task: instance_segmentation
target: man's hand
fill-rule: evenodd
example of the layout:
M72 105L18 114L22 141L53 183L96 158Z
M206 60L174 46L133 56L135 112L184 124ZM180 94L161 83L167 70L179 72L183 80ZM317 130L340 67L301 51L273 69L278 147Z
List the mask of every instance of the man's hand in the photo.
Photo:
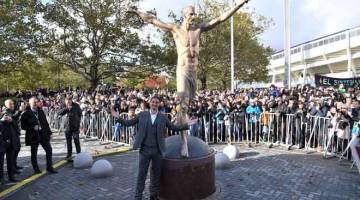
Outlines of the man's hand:
M41 129L39 125L35 125L34 128L35 132L36 131L42 130Z
M136 6L132 6L128 8L127 12L132 13L137 13L138 8Z
M348 112L348 115L352 118L353 117L351 112Z
M113 109L115 108L111 106L110 112L111 110L111 115L115 118L119 118L120 114L119 116L119 112L118 112Z
M11 122L12 120L12 118L10 116L6 115L4 115L1 120L2 121Z
M250 1L248 0L238 0L234 3L238 4L240 3L243 4L248 3Z
M6 116L4 115L0 120L2 121L6 121Z
M26 104L25 106L24 104L20 106L19 111L25 111L26 109Z

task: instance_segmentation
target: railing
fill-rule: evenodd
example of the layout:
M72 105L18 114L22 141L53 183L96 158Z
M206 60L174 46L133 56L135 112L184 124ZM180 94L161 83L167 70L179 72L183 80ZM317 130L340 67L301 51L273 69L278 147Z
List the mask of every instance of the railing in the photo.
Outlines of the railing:
M207 143L245 143L250 145L265 144L269 146L285 146L291 148L304 148L307 152L316 151L323 152L325 157L331 155L340 157L345 153L347 157L349 153L345 150L351 136L350 130L351 130L350 124L346 127L338 127L342 121L335 118L327 118L315 116L305 116L297 114L290 114L270 113L266 112L258 115L252 114L239 114L233 113L216 117L215 113L206 114L198 118L198 123L190 127L188 134L200 138ZM88 139L94 139L99 140L103 143L119 143L128 145L132 145L137 130L137 126L129 127L125 127L120 124L106 111L102 111L95 113L88 113L84 112L81 121L81 126L80 131L81 135ZM57 115L57 110L49 110L47 112L49 124L52 128L63 129L65 120ZM168 130L167 136L175 135L180 133ZM122 112L121 117L125 119L129 118L128 114ZM166 114L169 120L173 121L174 117L170 114Z

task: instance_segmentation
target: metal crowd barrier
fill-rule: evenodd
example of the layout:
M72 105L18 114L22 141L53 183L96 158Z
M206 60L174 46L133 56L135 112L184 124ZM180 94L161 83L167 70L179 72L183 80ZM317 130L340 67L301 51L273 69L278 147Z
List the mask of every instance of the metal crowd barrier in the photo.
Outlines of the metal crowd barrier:
M350 123L345 130L340 130L338 126L341 120L315 116L307 116L292 114L269 113L267 112L258 115L252 114L240 114L234 113L218 116L213 113L206 114L198 118L198 123L190 127L188 134L198 137L207 143L237 143L274 145L298 148L303 148L309 152L317 150L324 153L324 158L329 155L341 157L345 153L348 157L348 152L344 152L350 138ZM118 123L107 111L103 110L95 113L84 112L81 121L81 126L80 131L81 135L88 139L93 139L100 140L103 144L112 143L118 143L132 145L137 130L137 126L129 127L125 127ZM58 110L54 109L48 109L47 114L50 127L62 130L64 125L65 121L57 115ZM168 130L167 136L175 135L180 133ZM125 119L129 119L128 113L122 113L121 117ZM170 114L166 114L170 121L174 121L174 117Z

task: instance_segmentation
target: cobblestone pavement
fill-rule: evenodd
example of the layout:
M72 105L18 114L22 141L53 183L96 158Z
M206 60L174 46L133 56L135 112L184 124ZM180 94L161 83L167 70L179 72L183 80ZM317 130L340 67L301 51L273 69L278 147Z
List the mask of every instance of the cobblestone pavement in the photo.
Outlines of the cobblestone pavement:
M252 148L240 146L241 155L239 159L232 162L232 166L229 169L216 171L216 181L220 188L222 198L226 200L251 199L274 199L278 200L299 199L307 200L314 199L342 199L347 200L354 199L359 199L360 193L360 177L357 171L349 169L350 163L346 161L340 163L335 159L323 159L320 154L306 154L301 151L287 151L278 147L269 149L264 146L259 146ZM113 177L105 179L91 179L89 170L77 170L72 168L71 165L67 165L60 169L58 174L45 176L26 186L6 199L13 200L66 200L70 199L83 200L111 199L124 200L133 199L135 181L137 174L138 153L133 151L116 155L100 158L109 160L113 165L115 173ZM148 189L149 179L147 183L146 191L144 195L148 197ZM221 149L225 146L215 146L216 149Z
M23 180L33 175L33 169L31 164L30 151L30 146L24 146L24 135L23 133L21 139L22 143L22 147L18 157L18 165L25 168L21 170L21 174L16 175L17 180ZM66 143L64 134L62 133L55 132L52 137L53 137L51 141L53 152L53 164L60 160L65 158L67 150L66 147ZM95 151L104 151L104 145L101 145L99 141L95 140L85 140L83 137L81 140L81 147L83 152L88 152L92 153ZM41 170L46 170L46 165L45 152L40 144L38 151L38 163ZM8 183L4 185L0 185L0 192L12 186L12 184ZM75 155L75 147L73 143L73 155ZM7 180L7 174L5 174L5 180ZM6 165L4 168L6 172Z

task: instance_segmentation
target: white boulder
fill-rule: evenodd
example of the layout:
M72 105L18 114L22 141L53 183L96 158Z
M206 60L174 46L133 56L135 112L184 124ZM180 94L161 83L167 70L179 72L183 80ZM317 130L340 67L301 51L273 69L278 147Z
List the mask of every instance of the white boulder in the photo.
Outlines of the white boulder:
M92 156L88 153L86 152L82 152L80 153L75 156L73 164L74 168L82 169L84 168L88 168L92 166L93 160Z
M221 152L219 152L215 154L215 168L218 169L224 169L229 167L230 165L230 160L227 155Z
M232 145L228 145L223 149L223 153L227 155L230 160L235 160L239 155L239 150L236 146Z
M94 163L91 169L91 176L95 178L102 178L111 177L113 174L113 167L111 163L109 161L105 160L101 159L103 160L99 160Z

